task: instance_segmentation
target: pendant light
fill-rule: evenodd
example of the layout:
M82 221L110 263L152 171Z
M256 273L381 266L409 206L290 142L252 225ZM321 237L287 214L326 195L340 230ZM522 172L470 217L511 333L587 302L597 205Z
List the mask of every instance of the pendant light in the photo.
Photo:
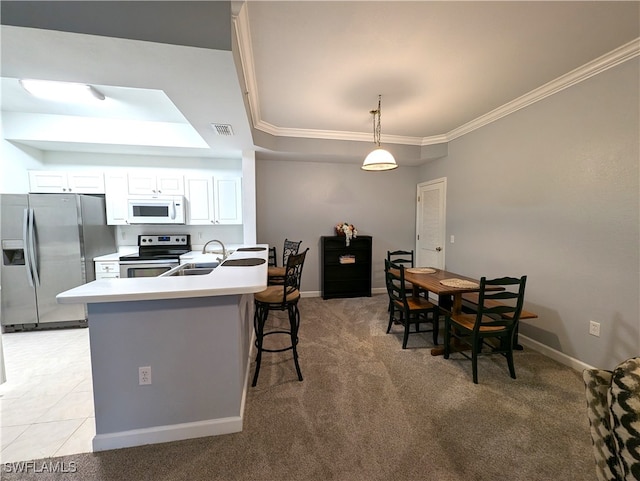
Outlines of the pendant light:
M381 95L379 95L378 106L377 110L371 110L370 112L373 117L373 130L374 142L377 146L377 148L367 155L361 168L368 171L380 171L391 170L397 168L396 162L392 154L386 150L380 147L381 125L380 127L381 107Z

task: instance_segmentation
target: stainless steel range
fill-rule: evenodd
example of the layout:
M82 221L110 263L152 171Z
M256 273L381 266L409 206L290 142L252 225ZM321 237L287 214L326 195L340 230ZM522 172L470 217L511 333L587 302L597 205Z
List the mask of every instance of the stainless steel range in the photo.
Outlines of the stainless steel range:
M120 278L149 277L155 277L179 265L179 257L191 251L190 235L186 234L180 234L176 235L138 235L138 245L139 249L137 254L132 254L120 257Z

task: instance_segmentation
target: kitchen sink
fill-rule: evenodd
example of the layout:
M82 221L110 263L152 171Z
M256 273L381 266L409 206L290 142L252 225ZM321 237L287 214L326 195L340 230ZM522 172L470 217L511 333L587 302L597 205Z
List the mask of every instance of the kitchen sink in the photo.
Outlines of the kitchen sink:
M183 276L202 275L209 274L214 268L186 268L178 270L169 276Z
M170 276L183 276L204 275L209 274L212 270L220 264L217 262L205 262L203 263L189 263L181 265L173 269L162 274L161 276L169 277Z

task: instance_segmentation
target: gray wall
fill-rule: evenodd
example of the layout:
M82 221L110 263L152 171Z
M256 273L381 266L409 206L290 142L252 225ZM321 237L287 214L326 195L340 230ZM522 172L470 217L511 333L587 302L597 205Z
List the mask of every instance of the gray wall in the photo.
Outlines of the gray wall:
M522 324L521 333L593 366L612 368L617 362L640 353L639 168L639 62L636 58L449 143L449 157L426 164L421 169L421 181L447 176L447 238L455 234L455 244L448 244L446 263L449 270L477 277L484 275L528 275L526 304L541 317ZM588 335L589 319L601 322L601 338Z
M303 240L302 248L310 247L302 274L302 290L308 292L320 292L320 237L334 235L334 226L341 221L354 224L360 234L373 236L373 287L384 288L383 270L386 251L400 248L413 249L415 245L415 200L417 167L402 167L390 172L365 172L357 165L333 164L308 162L274 161L256 160L257 242L276 246L281 257L284 239Z
M417 183L447 177L447 238L455 234L455 243L447 246L446 268L473 277L500 275L528 275L526 306L541 317L522 324L521 333L551 348L590 365L608 368L640 352L640 180L639 63L636 58L587 80L449 143L449 156L415 168L402 168L386 173L367 173L352 165L257 160L257 241L282 246L283 238L302 239L311 250L303 274L302 290L308 293L320 290L319 236L332 234L333 225L341 220L354 223L361 233L374 236L374 287L383 288L382 265L386 250L399 247L415 248L415 193ZM601 322L600 338L588 334L589 319Z

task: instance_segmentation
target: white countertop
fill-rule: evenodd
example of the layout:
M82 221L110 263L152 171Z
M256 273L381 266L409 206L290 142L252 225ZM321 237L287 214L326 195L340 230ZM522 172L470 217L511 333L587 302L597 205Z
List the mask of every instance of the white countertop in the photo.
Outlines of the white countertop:
M138 246L124 246L119 248L118 252L116 252L99 256L93 258L93 261L104 261L102 262L111 261L119 261L119 257L125 255L133 254L138 252Z
M207 275L105 279L94 281L61 293L56 296L57 301L62 304L114 302L214 296L242 294L260 292L267 287L268 244L256 244L260 247L265 247L264 251L234 251L227 259L236 259L257 257L265 260L265 263L258 266L219 266ZM216 254L202 254L196 251L197 257L194 253L194 260L189 259L189 263L215 260Z

